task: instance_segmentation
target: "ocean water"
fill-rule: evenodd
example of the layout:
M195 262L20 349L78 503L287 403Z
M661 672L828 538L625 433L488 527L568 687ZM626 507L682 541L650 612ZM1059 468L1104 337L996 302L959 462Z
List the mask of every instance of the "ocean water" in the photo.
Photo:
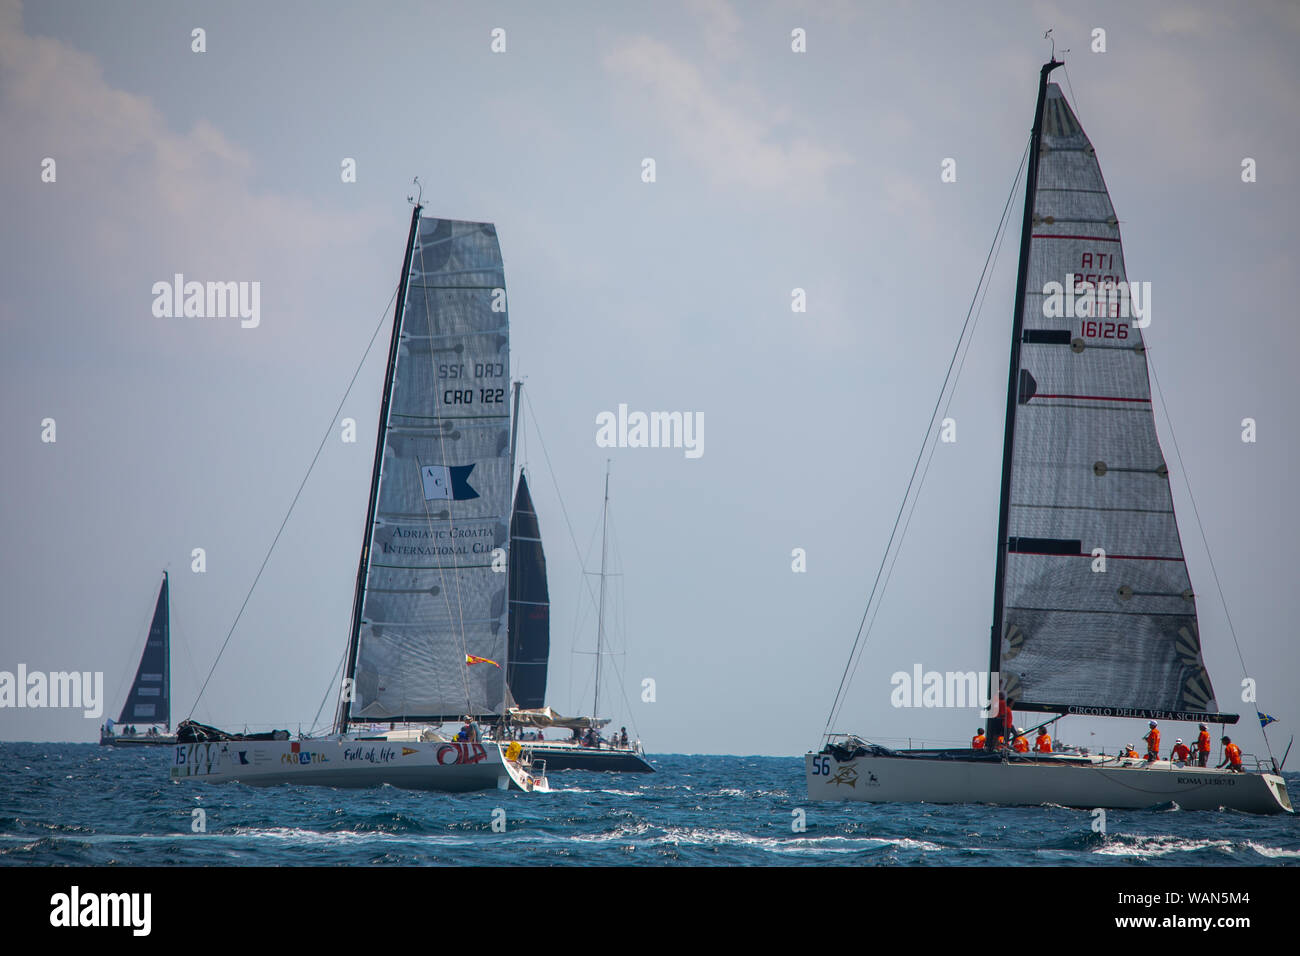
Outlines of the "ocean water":
M94 744L0 744L0 865L165 865L196 866L281 865L813 865L985 865L1300 866L1300 817L1177 810L1107 811L1107 833L1093 833L1091 812L1052 807L1008 808L969 806L826 804L807 801L801 758L654 755L657 774L555 773L551 795L492 792L452 795L383 788L357 791L304 787L251 788L240 785L174 784L167 779L171 748L113 749ZM193 832L194 809L205 811L206 832ZM1286 775L1292 794L1300 793L1300 774ZM504 811L505 833L492 829L498 810ZM798 809L804 812L806 831L794 832Z

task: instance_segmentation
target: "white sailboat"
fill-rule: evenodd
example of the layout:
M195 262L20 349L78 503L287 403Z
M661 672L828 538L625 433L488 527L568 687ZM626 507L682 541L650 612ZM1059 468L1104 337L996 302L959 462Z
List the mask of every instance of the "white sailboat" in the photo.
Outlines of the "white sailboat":
M1165 463L1156 436L1142 329L1116 310L1063 314L1048 297L1055 291L1127 290L1118 223L1092 146L1058 86L1047 78L1061 63L1054 58L1041 69L1029 158L1012 337L996 562L989 700L1000 702L988 724L987 741L997 741L1014 709L1053 716L1084 715L1235 725L1239 716L1220 712L1202 658L1194 597L1182 552ZM1017 753L1002 749L892 750L851 735L828 734L825 748L804 758L809 798L816 800L1034 805L1048 803L1080 808L1142 808L1171 803L1188 810L1224 807L1258 813L1294 812L1277 761L1236 772L1175 761L1058 753ZM1104 547L1110 572L1093 573L1093 547Z
M564 770L645 773L656 772L647 758L640 740L624 740L616 732L605 738L598 732L612 721L598 716L563 717L545 703L549 648L549 601L540 527L525 477L521 472L512 520L511 567L511 652L510 689L518 705L507 714L512 728L558 729L574 733L574 740L532 740L524 745L534 759L544 760L548 771ZM607 466L602 514L602 546L595 654L595 673L592 715L599 715L602 666L607 644L605 632L608 547L609 471ZM514 419L518 420L518 400Z
M534 767L518 743L487 740L477 729L501 717L511 705L507 685L507 551L510 498L509 338L501 254L493 224L424 218L414 203L392 331L340 703L332 734L290 740L287 731L239 736L188 722L180 726L171 774L172 780L363 787L382 785L451 792L493 789L549 790L542 766ZM453 740L439 732L441 724L466 720L465 733Z

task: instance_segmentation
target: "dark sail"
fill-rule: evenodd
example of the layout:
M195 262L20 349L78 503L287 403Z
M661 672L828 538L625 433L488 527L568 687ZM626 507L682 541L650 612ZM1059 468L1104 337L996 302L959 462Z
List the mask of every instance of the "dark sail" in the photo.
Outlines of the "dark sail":
M168 724L170 719L170 702L169 683L170 665L168 577L165 573L144 650L130 690L118 719L118 724Z
M1127 716L1162 715L1189 719L1218 712L1202 658L1195 603L1174 514L1167 469L1156 435L1142 331L1132 308L1150 309L1148 297L1130 297L1117 220L1093 148L1057 85L1046 88L1035 190L1030 194L1021 282L1023 326L1018 328L1011 375L1019 383L1011 409L999 561L1006 569L999 582L995 664L999 662L1005 690L1015 709ZM1080 305L1090 288L1110 297Z
M538 521L525 477L521 472L515 499L510 530L509 602L510 608L508 630L509 640L507 681L518 708L536 709L544 706L549 650L549 603L545 559Z

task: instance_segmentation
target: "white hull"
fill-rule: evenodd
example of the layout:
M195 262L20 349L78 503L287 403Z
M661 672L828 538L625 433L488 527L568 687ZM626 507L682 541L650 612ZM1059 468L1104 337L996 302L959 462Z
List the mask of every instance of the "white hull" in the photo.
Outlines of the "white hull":
M177 744L169 776L173 781L236 782L254 786L299 785L358 788L388 785L403 788L447 792L505 789L549 791L545 778L533 776L528 765L506 760L502 747L494 742L477 743L368 740L329 737L296 741L238 740Z
M809 799L826 801L917 802L944 804L1058 805L1077 808L1140 809L1173 802L1185 810L1212 810L1221 807L1256 813L1293 812L1286 787L1280 776L1171 765L1168 761L1120 760L1116 758L1018 758L1007 762L867 755L839 763L833 755L808 753L804 760Z

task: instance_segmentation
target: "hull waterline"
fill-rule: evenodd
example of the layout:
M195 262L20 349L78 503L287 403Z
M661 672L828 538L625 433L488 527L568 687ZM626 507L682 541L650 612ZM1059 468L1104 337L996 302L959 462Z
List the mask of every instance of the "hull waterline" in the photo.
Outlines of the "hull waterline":
M866 755L840 762L834 755L808 753L804 760L809 799L823 801L918 802L942 804L1057 805L1077 808L1142 809L1174 802L1184 810L1214 810L1222 807L1260 814L1293 813L1285 782L1277 775L1175 766L1166 761L1052 757L1001 760L958 756L946 758Z
M544 776L534 775L528 765L506 759L501 747L495 743L377 741L342 738L321 738L298 741L240 740L177 744L169 776L176 782L240 783L253 786L306 785L346 788L362 788L388 785L401 788L445 792L465 792L496 789L514 789L529 792L550 790Z

